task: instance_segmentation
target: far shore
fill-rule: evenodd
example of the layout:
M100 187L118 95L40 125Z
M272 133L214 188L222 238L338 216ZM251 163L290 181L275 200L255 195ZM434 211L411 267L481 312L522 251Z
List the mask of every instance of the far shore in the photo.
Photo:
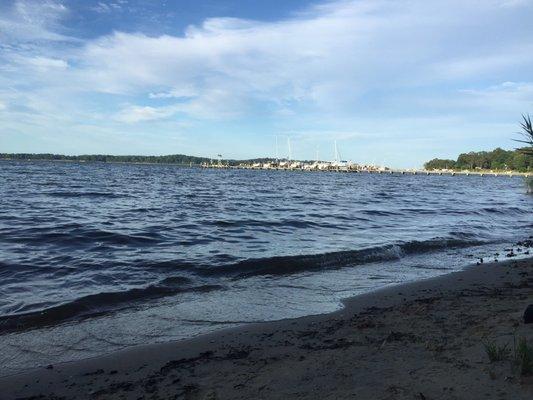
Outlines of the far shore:
M187 167L196 168L223 169L269 170L298 171L308 171L300 168L258 168L251 166L229 165L220 165L214 164L206 167L200 163L176 163L154 162L136 162L114 161L82 160L50 159L22 159L0 158L0 161L31 162L55 162L73 164L106 164L129 165L153 165ZM379 174L385 173L406 174L449 175L453 176L458 175L466 176L470 175L477 176L497 176L530 177L533 172L526 172L514 170L487 170L483 169L469 170L442 170L428 169L399 169L390 168L381 170L358 170L356 171L331 169L328 171L319 171L322 172L353 172Z
M77 160L55 159L20 159L0 158L0 161L30 162L47 162L52 163L57 162L61 163L78 164L116 164L123 165L121 164L130 165L162 165L171 166L190 167L192 165L190 163L176 163L142 162L125 162L117 161ZM201 167L201 164L197 164L193 163L192 167Z
M444 276L383 289L346 300L344 309L334 313L245 326L226 330L188 340L133 348L98 358L56 365L0 379L0 396L1 400L18 399L324 399L517 399L533 399L533 377L521 374L513 359L512 350L514 341L524 338L533 346L533 324L524 324L522 316L525 308L533 301L533 258L475 266ZM486 343L510 349L501 360L491 362L485 349Z

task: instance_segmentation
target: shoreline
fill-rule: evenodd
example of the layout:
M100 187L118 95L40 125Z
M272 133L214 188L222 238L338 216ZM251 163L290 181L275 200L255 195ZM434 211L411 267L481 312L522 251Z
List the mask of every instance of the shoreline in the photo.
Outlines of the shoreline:
M134 347L96 358L60 364L0 378L1 399L28 398L42 394L46 398L137 398L141 397L203 399L264 398L416 398L420 393L427 398L475 398L474 392L485 398L530 398L533 394L531 378L512 375L509 361L490 364L483 348L483 340L511 341L517 331L533 345L533 326L521 323L522 312L533 298L533 258L466 267L461 271L423 280L391 286L343 300L344 308L332 313L234 327L180 341ZM502 390L510 396L503 397Z
M301 168L258 168L249 166L245 167L237 165L213 165L205 166L200 163L175 163L153 162L136 162L114 161L76 160L52 159L22 159L0 158L0 161L21 162L45 162L76 163L85 165L90 164L105 164L128 165L145 165L150 166L155 165L205 169L222 169L264 171L282 171L305 172L347 172L377 174L413 175L450 176L474 176L517 177L530 178L532 173L527 171L511 170L487 170L483 169L479 170L445 170L407 168L402 169L394 168L388 168L384 170L344 170L340 169L318 170L308 170Z

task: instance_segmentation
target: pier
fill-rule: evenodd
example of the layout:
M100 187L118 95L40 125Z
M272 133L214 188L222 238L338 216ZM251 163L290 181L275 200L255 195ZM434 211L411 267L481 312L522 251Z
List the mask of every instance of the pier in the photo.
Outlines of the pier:
M237 169L260 170L287 171L316 172L345 173L358 173L379 174L402 175L428 175L451 176L478 176L482 177L487 176L522 177L529 177L533 176L533 172L500 171L484 170L462 170L458 171L452 170L434 170L412 169L398 169L385 167L361 166L356 164L338 165L334 163L319 163L291 162L267 163L229 165L220 161L216 163L209 164L205 163L201 165L202 168L211 169Z

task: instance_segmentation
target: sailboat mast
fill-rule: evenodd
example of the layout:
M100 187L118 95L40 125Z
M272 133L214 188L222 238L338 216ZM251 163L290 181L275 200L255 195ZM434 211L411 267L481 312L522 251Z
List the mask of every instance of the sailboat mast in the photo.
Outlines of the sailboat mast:
M278 144L278 137L276 134L275 139L275 143L276 147L275 145L276 157L276 161L277 163L279 159Z

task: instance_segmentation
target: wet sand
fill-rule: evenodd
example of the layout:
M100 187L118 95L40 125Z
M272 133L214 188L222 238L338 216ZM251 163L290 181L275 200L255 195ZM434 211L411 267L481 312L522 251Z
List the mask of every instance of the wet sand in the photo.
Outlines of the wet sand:
M491 363L482 343L491 341L512 347L514 337L525 337L533 346L533 324L524 324L522 316L527 305L533 303L533 259L472 266L463 271L436 278L388 288L347 300L344 309L335 313L234 328L189 340L134 348L98 358L52 366L0 379L0 399L328 399L533 399L533 378L519 374L511 358Z

